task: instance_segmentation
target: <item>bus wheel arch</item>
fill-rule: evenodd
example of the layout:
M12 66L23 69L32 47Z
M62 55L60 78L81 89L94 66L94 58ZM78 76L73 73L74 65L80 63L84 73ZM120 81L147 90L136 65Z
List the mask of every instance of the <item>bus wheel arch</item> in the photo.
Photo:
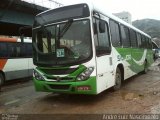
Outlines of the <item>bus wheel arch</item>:
M124 68L123 64L120 64L116 67L120 69L121 73L122 83L124 80Z
M0 86L2 86L4 84L5 80L5 75L3 71L0 71Z
M124 79L124 68L122 64L119 64L116 69L115 78L115 85L113 87L114 92L115 91L120 89L122 84L122 82Z

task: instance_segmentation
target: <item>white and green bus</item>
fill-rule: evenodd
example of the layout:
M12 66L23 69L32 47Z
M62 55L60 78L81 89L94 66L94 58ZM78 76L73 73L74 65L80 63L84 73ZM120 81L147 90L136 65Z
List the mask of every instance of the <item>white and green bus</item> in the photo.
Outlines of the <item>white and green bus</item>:
M33 79L36 91L51 92L59 93L80 94L98 94L107 89L113 87L114 91L120 89L122 82L127 79L141 72L147 72L148 67L152 64L153 60L152 44L150 36L141 31L129 24L124 22L118 18L96 7L91 4L82 3L58 8L46 11L37 15L33 26L33 63L37 66L34 70L33 75Z

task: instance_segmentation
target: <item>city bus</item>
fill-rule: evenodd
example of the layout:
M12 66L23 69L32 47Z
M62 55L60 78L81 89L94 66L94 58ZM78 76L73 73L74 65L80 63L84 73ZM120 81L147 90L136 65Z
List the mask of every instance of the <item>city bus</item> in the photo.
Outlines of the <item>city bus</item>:
M33 37L32 35L33 43L33 62L36 66L33 72L33 79L36 91L51 92L55 93L78 94L91 94L93 95L98 94L105 90L109 88L113 88L113 90L118 90L121 86L123 81L141 72L146 73L148 68L153 62L153 57L151 37L145 33L103 10L99 8L92 4L84 3L80 4L76 4L62 7L45 11L35 16L35 19L33 27Z
M2 86L3 85L5 81L14 80L12 79L17 79L25 77L31 77L33 72L33 66L34 68L32 57L32 40L28 38L24 39L24 42L21 42L21 40L17 38L1 37L0 38L0 86Z

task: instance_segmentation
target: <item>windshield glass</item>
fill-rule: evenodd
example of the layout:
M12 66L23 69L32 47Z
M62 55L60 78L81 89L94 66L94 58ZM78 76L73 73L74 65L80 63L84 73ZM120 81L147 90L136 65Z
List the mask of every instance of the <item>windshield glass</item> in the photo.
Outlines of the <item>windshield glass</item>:
M49 24L55 22L62 21L68 19L73 19L78 18L89 17L89 8L87 4L78 4L76 5L66 6L50 10L46 12L44 12L40 14L35 17L34 26L35 27L37 27L45 24Z
M57 65L80 64L78 63L87 60L91 57L92 53L91 44L91 40L90 25L89 20L84 20L74 21L72 20L67 22L50 26L38 28L34 30L33 31L33 46L35 51L34 54L34 63L37 64L44 66L45 65L50 65L54 66Z

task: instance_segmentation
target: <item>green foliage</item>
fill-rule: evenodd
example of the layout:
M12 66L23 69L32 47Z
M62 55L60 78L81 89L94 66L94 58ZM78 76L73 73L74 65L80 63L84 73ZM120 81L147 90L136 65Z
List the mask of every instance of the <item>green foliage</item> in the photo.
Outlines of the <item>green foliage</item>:
M132 23L133 25L134 26L148 34L153 38L160 38L160 21L159 20L149 19L143 19L141 20L137 20Z

